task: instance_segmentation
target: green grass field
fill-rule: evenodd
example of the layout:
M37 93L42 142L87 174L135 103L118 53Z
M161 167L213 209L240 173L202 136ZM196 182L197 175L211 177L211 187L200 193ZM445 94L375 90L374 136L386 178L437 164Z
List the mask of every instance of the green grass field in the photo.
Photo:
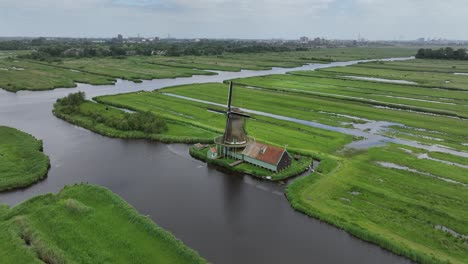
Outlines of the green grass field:
M88 83L97 85L104 84L113 84L114 79L106 76L74 71L67 69L59 68L43 64L21 60L0 60L0 87L8 91L15 92L21 90L48 90L62 87L67 88L76 86L76 82L83 83Z
M445 89L456 89L464 91L468 89L468 76L453 74L466 72L467 63L459 61L448 61L441 63L430 64L430 61L422 60L425 62L411 62L407 65L405 64L409 62L390 62L366 63L345 67L336 67L318 70L319 71L338 78L348 78L345 76L361 76L374 77L393 80L402 80L414 82L421 86L426 86ZM427 66L429 64L432 66Z
M457 179L468 183L467 170L459 169L430 160L421 160L408 154L397 145L393 145L383 148L374 148L347 158L334 173L313 175L294 181L287 190L288 198L295 209L344 229L362 239L375 243L396 253L421 263L465 263L468 256L468 241L437 229L436 226L444 226L460 234L468 234L468 220L467 187L424 175L420 172L430 172L438 176ZM379 166L377 162L389 162L414 169L419 172L390 169Z
M112 105L137 111L150 111L158 114L168 119L177 121L222 134L224 129L226 119L225 115L208 111L211 106L203 103L189 101L165 95L157 91L155 92L141 92L99 97L95 99L102 103ZM247 121L246 129L250 136L254 136L257 140L280 146L288 145L288 148L307 154L332 153L353 140L351 136L341 134L310 127L303 126L293 122L285 121L280 121L276 119L252 114L252 118ZM165 92L174 92L180 89L189 89L195 87L189 86L180 86L162 90ZM226 87L220 84L212 84L221 87L223 92L227 93ZM302 140L307 137L307 141Z
M440 230L442 226L462 235L468 235L466 194L468 179L467 169L420 157L422 153L432 158L467 165L467 158L396 145L354 152L350 151L337 152L349 141L326 139L328 135L338 138L340 134L280 120L253 115L246 127L249 134L259 139L280 145L288 144L290 148L318 155L324 165L316 173L293 182L287 190L288 197L295 209L340 227L357 236L421 263L463 263L468 256L468 247L465 239ZM444 145L459 150L467 150L467 120L455 118L451 114L463 116L467 113L465 102L467 98L464 92L446 89L438 90L425 87L340 79L313 72L309 77L304 74L276 75L235 80L234 99L233 104L239 107L338 126L346 127L369 120L381 120L405 124L391 131L394 136L416 140L423 143ZM164 93L174 94L224 104L227 93L227 84L198 84L172 87L153 92L144 92L98 97L99 102L139 111L151 111L181 121L216 130L223 130L224 116L207 111L208 104L171 97ZM393 104L406 105L406 109L400 110L392 108ZM304 131L313 131L318 136L312 137ZM388 168L381 165L386 163L396 167ZM324 142L331 143L333 147L323 146ZM386 108L379 108L375 106L389 106ZM271 135L265 131L274 131Z
M195 75L209 75L216 74L207 70L238 71L242 69L257 70L265 70L274 67L297 67L309 63L325 63L331 61L343 61L359 59L368 59L394 57L404 57L413 55L417 50L411 47L370 47L368 48L342 48L316 49L302 52L270 52L250 54L226 54L218 56L187 56L177 57L155 56L131 56L120 58L99 58L65 59L59 62L51 62L51 63L8 58L28 51L16 51L0 52L0 88L13 92L21 90L44 90L62 87L75 87L75 82L94 84L112 84L118 78L138 82L145 80L165 78L188 77Z
M186 246L167 231L158 226L147 217L143 216L119 197L108 190L101 187L86 185L67 186L58 194L48 194L33 198L13 208L0 205L0 258L2 263L135 263L207 263L198 254Z
M0 191L3 191L28 186L46 177L49 166L49 159L42 151L42 141L36 139L31 135L10 127L0 126Z

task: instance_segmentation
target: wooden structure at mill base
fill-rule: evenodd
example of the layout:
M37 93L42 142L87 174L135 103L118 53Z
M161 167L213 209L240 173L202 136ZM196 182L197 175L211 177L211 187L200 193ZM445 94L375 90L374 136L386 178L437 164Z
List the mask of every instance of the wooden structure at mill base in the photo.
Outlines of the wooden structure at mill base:
M232 83L230 81L227 105L227 111L221 113L225 113L227 117L225 130L223 135L214 139L215 147L208 148L207 157L211 159L222 158L228 157L239 160L276 172L283 170L291 165L292 158L285 148L278 147L264 144L257 143L254 138L248 136L245 131L245 118L249 118L250 116L242 112L237 108L231 108L232 94ZM220 111L213 109L209 109L212 111L221 112Z

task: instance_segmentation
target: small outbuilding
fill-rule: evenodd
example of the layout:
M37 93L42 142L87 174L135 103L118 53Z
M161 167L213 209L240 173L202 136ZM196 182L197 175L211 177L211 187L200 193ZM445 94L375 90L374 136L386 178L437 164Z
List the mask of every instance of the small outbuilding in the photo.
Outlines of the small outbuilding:
M194 143L194 146L196 150L200 150L206 147L206 145L200 143L196 143L195 145Z
M276 172L280 171L290 166L292 158L285 148L282 148L274 146L259 143L254 143L248 144L242 152L243 160L247 162L269 170Z
M216 147L210 147L208 150L207 155L208 159L216 159L218 156L218 152Z

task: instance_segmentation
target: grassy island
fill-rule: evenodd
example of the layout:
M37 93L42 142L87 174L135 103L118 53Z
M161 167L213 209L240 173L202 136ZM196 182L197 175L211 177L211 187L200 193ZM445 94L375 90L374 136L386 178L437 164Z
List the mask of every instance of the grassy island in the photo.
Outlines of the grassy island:
M70 94L67 98L59 99L54 106L53 112L56 116L69 122L106 136L119 138L147 139L169 143L187 143L210 142L215 135L215 133L196 126L182 123L175 120L167 120L157 115L147 112L126 112L120 109L86 100L83 93ZM73 102L70 102L70 98L75 98Z
M2 126L0 126L0 191L3 191L16 188L26 187L46 177L49 167L49 159L42 151L43 146L41 141L28 134L13 128Z
M191 147L189 151L191 156L195 158L220 167L228 171L248 174L257 177L267 179L274 181L284 180L291 177L296 176L308 170L309 167L312 163L312 158L305 156L300 156L299 160L292 159L291 165L287 168L283 170L276 173L260 167L247 163L243 163L233 167L229 165L238 160L230 158L207 159L207 154L208 146L197 150L195 147ZM294 152L289 154L294 155Z
M57 194L47 194L33 198L13 208L5 206L0 206L0 258L2 263L140 263L206 263L206 261L167 231L158 226L147 217L141 215L123 200L105 188L88 185L75 185L66 187Z

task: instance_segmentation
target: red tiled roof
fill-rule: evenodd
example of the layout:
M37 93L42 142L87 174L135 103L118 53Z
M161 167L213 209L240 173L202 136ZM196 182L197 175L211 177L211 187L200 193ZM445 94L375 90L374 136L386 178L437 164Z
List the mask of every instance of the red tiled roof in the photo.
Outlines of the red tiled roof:
M215 147L211 147L210 150L211 153L217 153L217 148Z
M285 150L284 148L263 144L257 143L254 143L250 144L244 149L243 154L250 157L270 164L277 165L282 157Z

